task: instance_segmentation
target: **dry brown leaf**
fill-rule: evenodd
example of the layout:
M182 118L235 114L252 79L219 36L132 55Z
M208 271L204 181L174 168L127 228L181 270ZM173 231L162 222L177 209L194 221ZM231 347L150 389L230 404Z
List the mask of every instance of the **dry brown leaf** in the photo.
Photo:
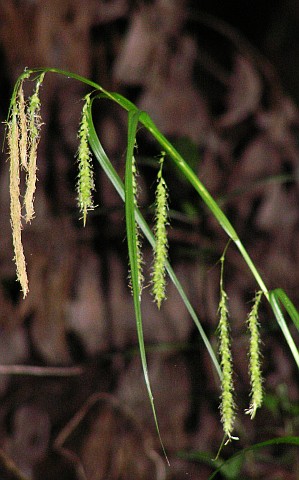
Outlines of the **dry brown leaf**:
M25 249L30 252L34 251L34 255L27 255L28 263L30 290L26 300L19 305L19 314L22 319L30 319L30 332L35 348L50 364L65 364L71 361L66 338L67 329L66 316L66 306L73 278L73 270L76 257L72 254L74 250L74 232L69 222L65 223L61 220L55 220L48 215L46 223L40 218L33 222L29 235L29 230L25 239Z
M86 349L88 355L93 355L107 348L107 308L100 282L100 265L99 258L87 247L76 253L81 260L77 266L73 281L74 285L73 289L74 295L72 300L66 300L67 310L67 323L69 328L78 334Z
M206 142L206 138L209 134L211 121L207 104L203 97L198 92L193 84L192 73L193 63L196 56L196 45L192 37L184 36L179 41L178 48L175 54L162 57L167 66L148 78L147 87L144 92L140 97L138 103L139 108L148 112L159 128L168 136L186 136L192 140L197 144L202 144Z
M222 128L226 128L231 127L244 120L251 114L255 112L260 102L262 91L262 86L260 77L253 64L249 59L240 55L236 55L234 70L231 77L229 90L227 96L227 112L218 119L217 123Z
M31 478L35 464L43 458L47 450L50 439L50 423L48 414L34 405L27 404L19 407L15 412L12 427L13 431L6 448L12 459L23 474Z
M187 447L188 443L188 435L185 430L185 421L190 410L190 403L191 399L190 394L190 373L183 357L177 354L162 353L156 352L148 355L148 369L161 433L163 442L169 454L176 451ZM121 401L132 410L142 425L143 431L151 434L155 440L157 448L159 448L158 440L153 422L152 413L148 400L140 360L137 355L131 362L120 378L117 394Z
M132 85L143 85L148 83L148 79L157 67L157 64L161 65L165 60L163 53L165 52L166 42L169 37L177 35L184 18L184 0L174 2L170 0L157 0L151 4L142 4L138 10L133 14L128 32L124 41L124 44L114 63L114 72L113 76L116 82Z
M66 426L54 442L56 450L68 454L73 454L83 469L87 480L104 480L108 478L112 480L131 480L132 478L148 480L164 480L166 476L162 461L158 454L152 449L149 435L142 429L138 417L122 402L112 395L98 393L91 396ZM164 474L160 475L163 468Z

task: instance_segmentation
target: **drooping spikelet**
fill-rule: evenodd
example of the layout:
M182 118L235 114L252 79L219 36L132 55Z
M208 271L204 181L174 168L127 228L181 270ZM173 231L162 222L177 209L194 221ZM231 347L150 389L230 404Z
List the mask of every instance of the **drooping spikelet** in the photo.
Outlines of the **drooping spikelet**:
M27 116L28 134L28 159L26 164L24 161L24 165L27 170L26 189L24 200L25 214L25 218L26 222L30 222L34 216L34 196L36 188L36 184L37 178L36 174L37 166L37 149L40 138L40 130L42 124L40 114L40 107L41 105L39 95L39 90L44 78L45 73L42 73L37 79L34 93L31 96L28 101L28 112Z
M230 336L230 331L228 319L227 296L226 292L221 288L221 296L219 306L219 318L220 316L218 327L220 364L222 370L221 395L221 403L220 407L221 413L221 418L224 432L230 441L232 434L234 428L235 412L235 405L233 395L234 388L233 387L233 369Z
M25 171L28 171L28 158L27 151L28 147L27 116L26 110L27 108L24 96L23 87L23 80L20 84L17 97L18 116L19 134L19 151L20 163L22 167Z
M261 366L260 337L258 319L258 309L262 296L262 292L260 291L256 294L253 306L248 316L247 324L250 335L249 358L249 371L251 387L251 402L250 406L246 411L253 419L255 415L257 408L261 407L263 399L263 392Z
M89 138L89 130L87 118L88 113L88 109L90 105L90 95L86 95L83 107L78 135L79 139L79 145L77 155L79 170L77 185L78 204L83 217L83 224L86 225L87 212L94 209L92 194L94 190L94 181L91 160L91 155L88 138Z
M237 439L237 437L233 437L232 434L234 429L235 413L234 391L233 378L233 365L231 348L230 331L228 316L228 308L227 306L228 298L223 285L223 273L224 267L225 251L220 259L221 263L220 290L220 300L218 309L219 317L218 331L220 363L222 372L221 387L221 406L220 404L221 418L224 432L229 442L232 439Z
M138 224L135 220L137 243L136 242L137 251L137 263L138 275L139 295L141 295L143 288L144 279L143 272L143 267L142 242L142 235ZM134 206L138 209L138 198L139 188L137 180L138 176L138 172L135 158L133 155L132 162L132 183L134 202Z
M20 283L24 297L28 294L28 280L24 253L21 235L22 226L21 221L20 185L20 168L19 145L20 134L18 122L18 108L16 100L12 106L11 116L8 122L7 129L8 150L10 162L10 212L12 232L14 252L14 258L16 265L17 277Z
M168 197L167 186L162 174L162 170L164 159L164 155L161 156L160 163L160 168L158 173L157 184L155 199L155 227L154 231L155 237L154 259L152 277L152 292L156 303L159 309L160 309L162 301L165 299L166 281L166 263L168 255L168 240L167 235L168 213L168 207L167 203Z

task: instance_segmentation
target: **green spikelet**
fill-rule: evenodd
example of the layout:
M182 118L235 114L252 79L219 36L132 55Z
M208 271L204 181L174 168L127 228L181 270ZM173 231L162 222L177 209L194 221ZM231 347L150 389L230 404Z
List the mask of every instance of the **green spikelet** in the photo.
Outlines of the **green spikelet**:
M77 155L79 170L77 185L78 203L83 219L84 227L86 224L87 212L94 209L92 194L95 188L91 160L91 153L89 145L89 131L87 118L88 110L90 103L90 95L85 96L85 102L83 108L78 135L79 141L79 145Z
M154 251L154 259L152 277L152 292L156 303L159 309L160 309L162 301L165 299L166 281L166 263L168 255L168 241L167 234L168 214L167 216L168 208L167 202L168 198L168 195L166 183L162 175L162 171L165 154L162 154L160 161L160 168L158 173L157 184L155 199L155 227L154 232L156 241Z
M224 253L221 259L220 297L219 308L218 307L219 317L218 331L219 341L219 348L220 362L222 371L221 394L221 403L220 407L221 413L221 418L224 432L228 440L235 439L232 435L234 427L235 415L235 406L233 394L234 393L233 378L233 368L231 348L230 333L227 303L228 298L223 286L223 277Z
M27 170L26 186L26 190L24 198L25 216L26 222L30 222L34 216L34 196L36 188L37 177L36 173L37 169L37 150L40 138L40 133L42 122L41 123L40 110L41 106L39 94L40 88L44 79L45 73L42 73L38 78L36 82L35 90L31 97L29 98L28 103L27 123L28 127L28 157L27 162L22 161L22 163Z
M143 271L143 267L142 242L142 237L140 229L138 224L136 223L137 246L137 257L138 275L139 291L141 296L144 280ZM134 203L135 207L138 207L138 192L139 188L137 180L138 174L135 157L133 155L132 162L132 173L133 177L132 179L133 189Z
M263 399L263 392L261 366L260 341L258 318L258 309L261 301L262 293L260 290L255 297L254 304L248 316L247 324L250 335L249 358L249 371L251 387L251 402L250 406L245 412L251 416L252 420L256 414L256 410L261 407Z

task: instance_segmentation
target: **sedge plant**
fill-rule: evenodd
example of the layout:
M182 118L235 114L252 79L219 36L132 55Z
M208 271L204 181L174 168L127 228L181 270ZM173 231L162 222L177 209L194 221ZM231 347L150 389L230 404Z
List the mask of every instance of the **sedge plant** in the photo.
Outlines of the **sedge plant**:
M78 81L90 87L90 92L84 98L81 118L78 128L78 147L77 156L78 170L77 189L79 210L85 226L88 213L94 206L92 195L94 187L92 156L99 162L108 179L124 202L129 263L129 274L135 312L138 340L144 377L156 427L163 449L148 371L142 323L142 304L143 270L142 243L148 241L153 250L154 256L151 278L153 299L159 309L166 296L167 281L173 282L199 332L219 378L221 389L220 412L226 441L234 439L235 417L236 413L234 390L232 344L229 322L229 300L224 288L224 252L221 261L218 339L219 338L218 358L183 288L169 262L167 233L168 219L168 190L163 175L164 161L176 166L189 184L195 189L207 208L227 234L229 242L237 248L256 282L258 292L255 297L252 309L246 322L249 334L249 371L251 389L248 412L253 419L257 410L262 404L263 393L258 313L258 307L263 299L269 303L290 349L295 362L299 369L299 354L286 321L283 307L299 331L299 313L283 289L268 290L257 267L253 262L230 221L187 162L161 132L146 112L140 110L131 102L119 94L106 91L98 84L74 73L52 68L41 68L24 71L17 81L12 95L7 122L7 141L10 166L10 208L12 233L17 276L24 298L29 291L25 257L22 242L22 220L31 221L34 216L34 197L36 182L37 150L42 122L40 115L40 89L46 76L50 74L63 75L74 81ZM92 108L94 102L106 98L128 112L128 124L125 179L121 179L112 165L103 148L94 126ZM157 162L158 169L156 190L154 227L153 232L138 209L138 168L134 153L139 123L151 134L161 149L161 155ZM30 98L24 98L23 83L33 81L33 92ZM20 192L20 180L22 171L25 175L26 191L22 204Z

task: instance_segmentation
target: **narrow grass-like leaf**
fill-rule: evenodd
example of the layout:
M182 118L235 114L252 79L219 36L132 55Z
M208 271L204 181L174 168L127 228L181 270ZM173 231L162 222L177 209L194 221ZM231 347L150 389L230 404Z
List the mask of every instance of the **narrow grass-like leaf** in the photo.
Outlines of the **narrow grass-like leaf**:
M232 457L226 461L218 457L215 460L213 452L196 451L186 452L183 451L178 453L178 457L189 461L196 462L207 465L213 469L217 468L221 468L221 474L225 479L230 480L240 480L240 475L244 462L244 456L240 455L235 458Z
M88 117L89 127L90 132L89 137L89 141L94 154L104 171L110 181L123 201L125 200L124 187L123 183L110 161L105 152L99 139L93 123L93 121L91 109L92 105L90 105ZM221 369L214 351L197 315L188 298L182 286L168 261L166 263L166 269L171 280L175 286L198 330L205 345L219 377L222 377ZM150 228L138 209L135 209L135 216L143 233L152 247L155 248L155 239Z
M289 330L279 303L279 299L282 302L293 321L296 326L298 325L298 321L299 317L298 313L294 306L285 293L282 289L277 289L269 292L269 300L277 321L285 337L287 343L293 355L295 361L299 369L299 353L297 347Z
M283 305L288 313L298 331L299 331L299 313L290 299L283 289L279 288L277 288L270 292L270 297L274 298L275 296L276 300L280 300Z
M128 137L125 176L125 208L127 239L129 255L129 260L131 275L131 280L136 321L138 338L142 365L144 377L157 431L164 454L167 461L169 464L160 433L154 403L148 372L143 332L141 306L140 273L140 267L139 256L140 258L137 224L135 218L135 207L136 209L135 196L133 162L134 149L139 116L139 112L134 111L130 111L128 117Z
M251 446L241 450L236 453L228 459L219 467L215 470L208 480L213 480L219 472L220 474L223 468L230 462L240 456L245 456L247 453L255 451L266 447L280 445L290 445L299 446L299 437L291 436L287 437L283 437L275 438L262 442L252 445ZM195 458L193 455L193 459Z

